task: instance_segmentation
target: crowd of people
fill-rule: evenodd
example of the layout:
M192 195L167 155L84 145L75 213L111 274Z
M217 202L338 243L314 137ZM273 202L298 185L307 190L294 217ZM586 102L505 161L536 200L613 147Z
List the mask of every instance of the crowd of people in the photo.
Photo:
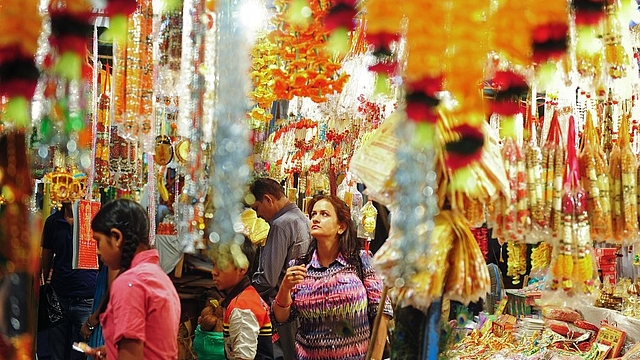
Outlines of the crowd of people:
M379 333L386 339L386 323L393 315L390 299L382 299L382 282L371 265L369 252L364 250L347 204L337 196L319 195L309 202L306 215L286 197L281 185L276 180L261 178L254 181L249 189L255 200L249 206L270 225L266 241L256 257L256 247L246 235L243 245L231 242L236 249L212 249L213 279L215 287L226 295L221 304L224 354L227 359L364 359L368 351L373 351L374 358L381 358L385 340L371 342L373 321L381 305L383 313ZM42 274L52 274L49 281L59 296L65 312L65 320L48 331L52 359L83 359L89 356L95 359L178 359L177 338L181 312L179 297L170 279L160 268L158 252L149 244L149 220L146 209L132 200L119 199L104 204L91 223L101 270L78 270L71 267L73 217L66 205L47 219L42 240ZM199 354L201 359L208 358L206 354Z

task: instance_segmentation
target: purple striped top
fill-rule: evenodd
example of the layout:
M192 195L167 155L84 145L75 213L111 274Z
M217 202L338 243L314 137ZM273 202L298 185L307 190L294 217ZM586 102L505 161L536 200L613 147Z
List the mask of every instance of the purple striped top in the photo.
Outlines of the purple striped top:
M296 348L297 358L302 360L339 359L365 359L370 336L370 319L374 318L377 311L383 286L382 281L376 274L365 251L360 252L364 284L363 284L354 265L349 264L341 254L337 258L329 267L324 267L319 263L316 252L307 266L307 275L304 281L292 290L293 303L289 320L298 319L300 324L296 338ZM386 299L384 312L391 317L393 313L390 300Z

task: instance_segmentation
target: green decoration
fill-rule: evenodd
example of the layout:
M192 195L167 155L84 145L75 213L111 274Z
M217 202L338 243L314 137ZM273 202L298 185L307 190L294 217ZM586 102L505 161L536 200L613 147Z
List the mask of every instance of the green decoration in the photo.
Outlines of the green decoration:
M49 143L52 137L53 133L53 124L51 119L47 116L45 116L41 121L39 129L39 133L43 143Z
M288 23L295 26L299 26L305 29L309 24L311 20L311 10L309 4L307 0L293 0L290 5L286 12L286 19Z
M375 82L374 93L377 95L381 95L390 96L392 92L387 74L379 73L376 78Z
M16 128L23 129L27 128L30 124L30 105L26 98L22 97L13 97L7 102L5 116L8 121L13 123Z
M349 39L349 33L347 29L343 27L340 27L333 31L327 40L326 47L329 52L334 54L345 55L349 52L350 48Z

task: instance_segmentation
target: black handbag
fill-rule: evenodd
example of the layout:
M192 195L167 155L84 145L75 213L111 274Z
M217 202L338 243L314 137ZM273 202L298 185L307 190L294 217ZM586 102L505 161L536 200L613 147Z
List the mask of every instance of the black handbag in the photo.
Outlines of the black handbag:
M45 284L40 286L38 313L38 331L46 330L58 324L64 318L62 306L56 293L52 286L49 284Z

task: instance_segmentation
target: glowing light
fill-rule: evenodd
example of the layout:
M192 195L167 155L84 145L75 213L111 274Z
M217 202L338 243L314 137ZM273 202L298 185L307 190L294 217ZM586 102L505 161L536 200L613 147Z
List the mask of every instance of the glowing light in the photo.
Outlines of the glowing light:
M254 36L255 33L265 28L269 17L264 1L260 0L248 0L239 6L237 15L240 19L242 25L249 30L250 35Z

